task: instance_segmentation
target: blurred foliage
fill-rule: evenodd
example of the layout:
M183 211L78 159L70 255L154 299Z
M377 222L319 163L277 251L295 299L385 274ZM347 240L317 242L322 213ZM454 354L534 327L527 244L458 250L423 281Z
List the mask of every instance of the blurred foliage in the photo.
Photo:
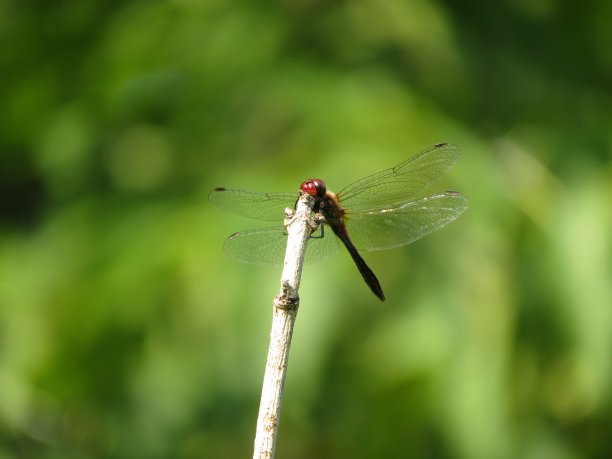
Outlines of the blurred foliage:
M154 458L249 457L251 451L273 299L281 269L239 265L222 257L222 240L231 232L259 224L220 212L207 203L207 190L220 185L288 192L308 177L323 176L333 189L395 164L434 143L447 140L462 146L463 159L438 189L457 188L470 197L470 209L458 222L406 248L365 256L380 279L389 300L383 305L368 291L346 254L305 270L285 396L277 456L283 458L612 458L612 160L612 2L539 0L404 2L390 0L322 1L36 1L0 0L0 458Z

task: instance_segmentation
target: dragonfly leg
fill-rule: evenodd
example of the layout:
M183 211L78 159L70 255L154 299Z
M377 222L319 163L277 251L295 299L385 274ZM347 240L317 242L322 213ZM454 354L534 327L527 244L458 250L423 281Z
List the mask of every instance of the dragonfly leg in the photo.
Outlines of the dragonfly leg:
M321 235L314 236L311 234L310 238L317 239L324 238L324 230L325 224L324 220L320 220L318 224L317 222L317 226L321 229L320 234ZM315 233L317 228L318 227L313 227L313 233Z

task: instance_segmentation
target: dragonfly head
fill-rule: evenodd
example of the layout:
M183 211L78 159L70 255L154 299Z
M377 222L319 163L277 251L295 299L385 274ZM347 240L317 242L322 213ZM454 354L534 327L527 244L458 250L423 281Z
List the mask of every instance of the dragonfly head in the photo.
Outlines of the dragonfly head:
M324 197L326 193L326 186L324 181L320 179L308 179L300 185L300 189L305 192L314 197Z

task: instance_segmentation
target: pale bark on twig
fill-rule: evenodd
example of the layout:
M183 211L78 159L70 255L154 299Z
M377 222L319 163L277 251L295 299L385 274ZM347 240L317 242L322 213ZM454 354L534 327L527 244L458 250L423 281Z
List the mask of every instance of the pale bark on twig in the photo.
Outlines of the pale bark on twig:
M298 201L295 212L287 216L285 224L288 232L287 245L282 276L280 294L274 299L273 316L269 349L261 397L256 433L253 459L272 459L274 456L284 384L292 335L299 304L298 292L304 256L308 240L313 229L313 221L311 217L313 200L307 193L303 193Z

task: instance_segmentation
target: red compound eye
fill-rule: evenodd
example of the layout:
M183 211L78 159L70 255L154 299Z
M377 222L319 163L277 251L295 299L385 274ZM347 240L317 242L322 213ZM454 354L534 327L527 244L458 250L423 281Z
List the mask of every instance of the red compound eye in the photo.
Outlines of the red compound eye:
M326 191L326 186L324 181L320 179L309 179L302 183L300 189L305 192L312 196L317 196L321 197L325 195Z

